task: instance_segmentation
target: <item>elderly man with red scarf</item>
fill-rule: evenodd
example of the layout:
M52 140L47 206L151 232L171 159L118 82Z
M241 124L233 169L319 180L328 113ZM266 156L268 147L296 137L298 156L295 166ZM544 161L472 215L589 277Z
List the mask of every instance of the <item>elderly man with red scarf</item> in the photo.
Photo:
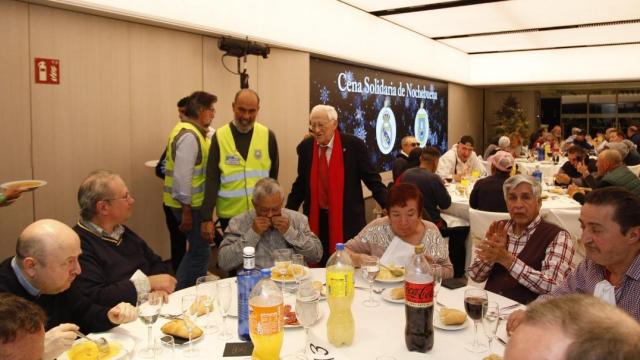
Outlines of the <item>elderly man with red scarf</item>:
M368 187L376 201L385 209L387 192L379 174L375 172L369 160L365 143L358 137L338 132L338 116L334 107L327 105L317 105L311 110L309 123L313 136L305 139L297 146L298 162L298 174L287 200L286 208L297 210L302 203L304 213L308 216L311 229L321 240L324 250L322 259L318 266L324 266L328 258L335 250L335 245L353 238L366 224L364 202L361 181Z

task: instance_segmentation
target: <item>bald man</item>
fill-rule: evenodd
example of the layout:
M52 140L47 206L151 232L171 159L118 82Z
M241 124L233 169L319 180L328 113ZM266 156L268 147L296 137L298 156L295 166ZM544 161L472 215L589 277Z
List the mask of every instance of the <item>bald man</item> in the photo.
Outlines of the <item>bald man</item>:
M0 292L11 293L26 299L38 305L45 311L47 318L45 341L45 355L43 359L54 359L71 346L76 337L73 331L79 329L84 333L106 331L117 325L136 320L136 308L126 303L121 303L110 309L92 303L77 291L69 288L81 270L78 261L81 250L79 237L70 227L56 220L44 219L35 222L25 228L18 239L15 256L7 259L0 265Z
M586 165L582 164L577 164L577 169L582 175L583 183L592 188L602 188L610 186L618 186L626 189L636 195L640 196L640 179L624 165L621 154L615 150L609 149L603 151L598 155L598 159L596 163L598 177L596 178L590 174ZM568 190L568 194L581 204L584 203L584 191L572 185Z

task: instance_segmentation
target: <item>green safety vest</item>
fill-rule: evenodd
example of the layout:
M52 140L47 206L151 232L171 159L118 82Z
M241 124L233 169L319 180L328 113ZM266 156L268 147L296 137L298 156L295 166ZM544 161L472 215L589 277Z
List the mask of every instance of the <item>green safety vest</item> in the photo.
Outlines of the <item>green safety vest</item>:
M268 146L269 132L268 128L258 123L254 123L254 129L246 160L241 156L236 147L229 123L217 130L216 135L220 150L219 168L221 173L220 180L220 186L217 198L216 207L218 216L224 218L230 218L253 208L251 200L255 184L261 179L269 176L269 172L271 165Z
M175 167L176 143L181 136L187 133L191 133L195 135L198 141L199 148L192 176L191 203L191 207L200 207L204 199L204 193L206 166L210 145L210 141L197 126L187 121L183 121L178 123L173 129L170 134L166 151L166 158L163 201L165 205L174 208L181 208L182 204L172 197L173 179L173 171Z

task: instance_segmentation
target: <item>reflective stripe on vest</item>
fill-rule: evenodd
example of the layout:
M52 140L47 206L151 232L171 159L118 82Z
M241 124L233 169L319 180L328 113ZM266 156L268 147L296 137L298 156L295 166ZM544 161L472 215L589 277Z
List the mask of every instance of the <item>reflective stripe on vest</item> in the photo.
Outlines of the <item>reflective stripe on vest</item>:
M200 207L204 199L205 174L210 142L195 125L189 122L179 122L171 132L169 137L166 154L165 177L163 196L163 201L166 206L177 208L181 208L182 204L172 197L173 179L175 165L174 161L176 152L175 146L180 137L187 133L192 133L198 139L198 152L192 175L191 184L191 207Z
M229 218L238 215L253 207L251 199L255 183L262 178L268 177L271 164L268 147L269 129L259 123L254 123L254 128L246 160L237 151L229 123L216 131L216 135L220 150L220 160L218 165L221 173L219 190L216 203L218 217Z

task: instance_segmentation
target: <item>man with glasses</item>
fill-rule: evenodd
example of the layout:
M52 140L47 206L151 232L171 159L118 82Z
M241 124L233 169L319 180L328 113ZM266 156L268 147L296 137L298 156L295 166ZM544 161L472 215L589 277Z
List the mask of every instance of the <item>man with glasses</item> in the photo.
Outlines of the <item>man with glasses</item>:
M78 277L73 286L89 297L93 302L106 306L112 306L120 302L127 302L135 306L138 293L152 291L165 297L175 289L176 279L169 275L169 268L137 234L123 224L131 217L135 200L130 194L124 181L115 173L103 169L91 173L82 183L78 191L78 200L81 218L74 229L81 239L82 254L78 258L83 271Z
M404 170L408 163L409 153L415 148L419 146L419 144L414 136L404 136L401 141L401 149L393 163L392 172L394 183L396 180Z
M250 89L242 89L236 93L232 106L234 117L232 121L218 129L212 138L206 172L206 180L205 195L201 213L203 220L201 228L202 236L210 241L214 239L213 209L215 208L223 230L227 227L230 219L252 208L251 197L256 182L262 178L267 177L277 179L279 166L278 149L275 134L265 126L256 121L260 107L260 99L257 93Z
M185 111L186 119L176 124L170 133L167 148L163 200L165 205L171 207L176 219L179 223L179 230L187 234L188 249L177 269L176 275L178 280L177 289L193 286L198 277L206 275L210 256L209 244L207 240L202 238L200 231L201 221L201 215L200 210L204 201L205 173L207 165L210 142L206 135L209 127L215 115L216 96L202 91L196 91L191 96Z
M463 135L458 144L456 144L441 157L438 166L436 173L444 178L453 178L454 181L459 182L463 176L467 176L471 175L473 171L477 171L482 176L486 175L486 169L474 151L474 139L468 135Z
M283 208L284 192L276 180L269 178L263 178L256 183L252 200L254 209L249 210L231 219L220 247L218 263L223 270L237 270L243 267L243 250L247 245L255 248L256 269L272 267L273 263L271 254L273 250L284 248L292 248L294 253L302 254L307 262L315 263L321 259L323 250L319 239L310 229L306 216L296 211Z

